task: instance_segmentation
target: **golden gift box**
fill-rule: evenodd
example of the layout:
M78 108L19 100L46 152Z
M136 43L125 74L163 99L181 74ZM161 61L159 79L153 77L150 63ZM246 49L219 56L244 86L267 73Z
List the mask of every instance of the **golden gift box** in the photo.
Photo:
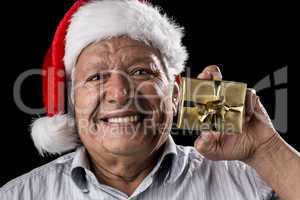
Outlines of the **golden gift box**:
M213 80L206 80L192 79L183 77L181 86L179 110L177 122L177 128L191 130L201 130L199 131L209 130L227 133L241 133L242 129L244 110L245 99L247 87L247 84L238 82Z

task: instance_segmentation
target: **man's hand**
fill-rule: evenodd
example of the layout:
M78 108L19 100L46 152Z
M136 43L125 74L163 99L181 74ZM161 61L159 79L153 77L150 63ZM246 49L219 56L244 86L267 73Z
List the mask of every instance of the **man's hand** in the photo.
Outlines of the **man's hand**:
M279 196L283 200L299 200L300 196L300 153L298 152L286 143L275 130L265 109L256 95L254 90L248 90L246 95L245 110L245 115L242 134L231 135L224 133L223 134L216 132L202 132L195 142L196 149L203 155L209 159L214 160L240 160L252 166L267 184L268 183ZM202 73L198 75L198 79L213 79L221 80L222 76L218 67L216 66L209 66L204 69Z
M195 142L195 146L198 151L203 155L209 159L214 160L235 160L248 161L252 159L259 148L277 135L277 134L265 109L259 100L259 99L254 90L248 89L246 94L245 111L245 115L242 134L222 134L218 132L202 132ZM222 76L218 66L212 65L205 68L201 74L199 74L197 78L201 79L210 80L221 80Z

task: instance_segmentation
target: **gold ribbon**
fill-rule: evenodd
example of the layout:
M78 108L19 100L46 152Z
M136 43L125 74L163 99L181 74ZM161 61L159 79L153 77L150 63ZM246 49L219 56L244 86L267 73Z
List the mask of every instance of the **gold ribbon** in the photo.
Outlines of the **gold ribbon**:
M217 81L215 81L214 95L207 98L204 97L206 96L200 96L201 100L196 102L196 108L198 112L198 119L201 123L208 122L213 125L213 130L224 132L223 128L221 128L221 130L217 128L218 122L223 124L220 125L224 125L226 113L231 112L239 112L239 113L243 112L243 105L239 106L234 106L230 105L226 102L225 101L224 95L222 95L222 89L221 82ZM224 127L225 126L220 126L220 127Z

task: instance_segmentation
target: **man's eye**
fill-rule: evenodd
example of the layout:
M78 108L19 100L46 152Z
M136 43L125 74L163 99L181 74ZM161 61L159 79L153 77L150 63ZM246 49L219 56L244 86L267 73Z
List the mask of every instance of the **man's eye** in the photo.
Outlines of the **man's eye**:
M91 76L87 79L87 82L94 81L98 81L104 78L103 77L101 74L95 74Z
M150 75L152 74L147 71L148 70L141 69L137 69L139 70L136 70L131 74L137 76L146 75Z

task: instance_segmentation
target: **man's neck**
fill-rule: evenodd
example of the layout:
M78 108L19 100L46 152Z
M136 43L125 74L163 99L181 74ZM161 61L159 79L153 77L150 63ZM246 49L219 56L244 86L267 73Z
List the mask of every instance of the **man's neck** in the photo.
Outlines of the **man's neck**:
M129 196L132 195L135 190L149 173L151 172L158 160L162 154L162 150L164 149L164 145L162 145L159 150L148 156L136 156L132 157L128 156L119 156L115 159L106 157L101 155L94 156L90 154L91 169L95 174L99 182L117 189L123 192Z

